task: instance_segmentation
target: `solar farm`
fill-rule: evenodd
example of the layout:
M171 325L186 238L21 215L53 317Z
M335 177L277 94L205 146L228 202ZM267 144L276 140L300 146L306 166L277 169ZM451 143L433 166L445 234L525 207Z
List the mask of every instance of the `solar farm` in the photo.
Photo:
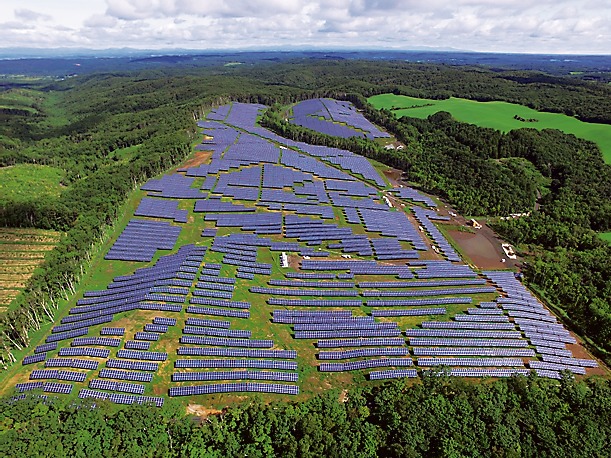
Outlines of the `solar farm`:
M198 125L206 139L196 149L213 152L207 162L153 179L142 186L135 212L96 268L107 276L105 284L86 285L58 322L22 362L21 378L13 384L18 394L33 391L107 400L120 404L151 403L160 406L170 398L220 407L255 392L280 400L387 379L421 377L423 371L444 367L452 377L503 377L534 372L543 377L560 378L563 370L582 375L598 363L572 355L577 341L510 271L478 271L468 265L436 226L441 220L435 201L411 188L391 188L369 160L348 151L291 141L255 124L264 105L234 103L213 109ZM386 136L347 103L320 98L295 105L293 122L334 135Z

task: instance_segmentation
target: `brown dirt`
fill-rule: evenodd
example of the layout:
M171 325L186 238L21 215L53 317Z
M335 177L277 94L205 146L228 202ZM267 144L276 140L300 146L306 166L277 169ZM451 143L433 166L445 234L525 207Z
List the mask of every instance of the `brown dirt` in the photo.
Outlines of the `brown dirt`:
M212 415L218 415L224 412L221 410L205 408L204 406L195 404L188 404L186 410L188 414L197 416L204 419Z
M579 337L572 332L569 333L577 340L578 344L567 344L566 347L573 355L573 357L580 359L592 359L598 362L599 366L595 368L586 368L586 375L591 376L595 375L598 376L609 377L611 376L611 372L605 365L601 360L599 360L587 351Z
M393 187L399 187L399 182L401 178L402 173L400 170L394 169L388 169L383 172L386 177L389 181Z
M292 255L288 254L289 265L290 267L298 271L300 270L300 265L299 265L301 258L300 256L296 255Z
M207 162L213 153L209 151L197 151L192 158L181 164L180 168L191 168L196 167Z

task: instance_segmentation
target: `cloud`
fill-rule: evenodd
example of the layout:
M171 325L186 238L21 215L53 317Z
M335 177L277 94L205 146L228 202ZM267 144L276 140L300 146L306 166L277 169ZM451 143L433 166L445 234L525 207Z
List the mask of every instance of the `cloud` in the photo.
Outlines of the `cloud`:
M13 12L16 19L21 21L32 22L46 20L51 20L52 18L51 16L46 14L37 12L27 9L17 9Z
M46 10L61 19L32 22L42 18L41 13L14 7L16 20L41 27L51 46L68 39L75 41L82 40L98 47L188 47L214 49L225 48L303 46L336 47L388 47L406 50L418 46L508 52L608 53L611 48L611 34L608 24L611 7L608 0L458 0L283 0L91 0L87 2L66 0L74 10ZM41 39L23 34L15 38L1 32L10 42ZM80 20L64 24L61 20L70 15L76 18L79 7ZM28 4L30 0L3 0L15 5Z

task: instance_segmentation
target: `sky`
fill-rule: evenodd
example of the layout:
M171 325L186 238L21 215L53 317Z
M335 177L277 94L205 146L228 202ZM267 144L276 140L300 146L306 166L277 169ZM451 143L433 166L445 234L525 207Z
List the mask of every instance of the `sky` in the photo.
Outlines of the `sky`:
M432 48L495 52L579 54L611 54L611 0L0 0L0 47L56 48L63 47L102 49L127 47L141 49L280 49L292 47L333 49L344 48L376 48L405 50Z

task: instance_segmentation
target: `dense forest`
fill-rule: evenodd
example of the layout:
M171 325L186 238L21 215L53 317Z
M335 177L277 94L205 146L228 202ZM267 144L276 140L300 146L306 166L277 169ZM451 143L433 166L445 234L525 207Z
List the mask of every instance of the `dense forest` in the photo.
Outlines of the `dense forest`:
M519 377L475 384L433 374L424 378L423 383L409 386L402 381L347 392L344 402L338 402L339 392L333 391L300 403L274 403L265 405L254 400L247 404L231 408L197 423L172 406L161 408L136 405L119 407L96 401L95 409L91 401L41 400L33 396L18 402L0 402L0 455L7 457L97 457L101 456L144 457L369 457L534 457L538 456L602 458L608 455L608 445L611 438L611 386L608 381L594 380L576 382L568 376L559 382L535 377Z

